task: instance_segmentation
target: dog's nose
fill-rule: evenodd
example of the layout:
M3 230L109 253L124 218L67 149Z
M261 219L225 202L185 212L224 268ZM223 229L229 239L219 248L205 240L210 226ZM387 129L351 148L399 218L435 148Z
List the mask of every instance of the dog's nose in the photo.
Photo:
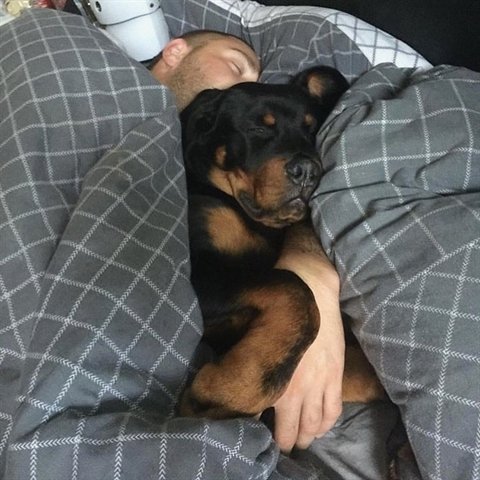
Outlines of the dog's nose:
M309 157L300 154L293 157L285 166L287 174L292 182L297 185L301 185L305 187L310 186L314 186L319 181L320 175L320 166Z

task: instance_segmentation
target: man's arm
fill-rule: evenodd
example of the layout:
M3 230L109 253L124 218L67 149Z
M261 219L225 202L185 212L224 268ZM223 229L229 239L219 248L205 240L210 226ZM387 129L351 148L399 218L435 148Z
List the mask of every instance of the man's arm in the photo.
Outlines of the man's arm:
M290 229L280 258L275 267L292 271L305 281L312 291L320 312L321 322L319 333L299 364L286 391L275 405L275 429L274 436L282 451L289 452L294 445L300 448L307 448L315 438L322 436L334 425L342 410L342 381L344 365L345 344L343 328L339 306L339 281L337 273L327 258L312 229L308 225L296 225Z

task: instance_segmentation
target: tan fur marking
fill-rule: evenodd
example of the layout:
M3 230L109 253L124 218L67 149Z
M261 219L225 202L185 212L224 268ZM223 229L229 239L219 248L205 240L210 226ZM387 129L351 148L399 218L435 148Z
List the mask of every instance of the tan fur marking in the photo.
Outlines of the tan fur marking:
M207 221L207 229L212 242L215 248L221 252L234 255L241 254L250 250L262 250L268 248L265 239L248 229L240 216L234 211L226 207L212 209L208 214Z
M251 217L267 226L276 227L301 220L307 211L298 204L287 203L294 193L295 185L290 182L285 167L287 159L280 157L274 157L265 161L260 168L252 172L246 172L239 168L231 171L226 171L219 167L214 167L210 170L209 177L212 184L229 195L234 197Z
M380 400L385 399L386 395L373 368L365 356L360 347L352 346L347 346L345 358L345 368L343 380L343 392L342 396L344 402L362 402L366 403L375 400Z
M305 125L310 127L314 125L315 121L315 119L313 115L307 113L304 118L304 121Z
M266 113L268 114L265 114L262 120L263 120L264 125L268 126L272 126L276 124L276 120L275 116L271 113Z
M229 359L229 365L209 363L203 366L195 378L190 390L193 397L201 401L213 401L222 407L211 409L206 416L213 418L225 418L232 417L232 412L241 412L252 416L271 406L274 402L273 398L266 398L261 392L261 384L254 381L262 377L262 372L254 362L245 362L245 359L239 355ZM181 410L181 414L195 416L195 412L189 412L188 403ZM232 385L232 379L235 379L235 385ZM240 370L237 365L243 365ZM225 406L231 410L225 410Z
M212 184L225 193L234 197L237 197L240 191L245 191L253 194L253 185L252 180L246 173L239 170L237 171L226 171L214 166L209 173L209 178Z
M285 173L285 159L279 157L273 158L266 162L259 170L252 174L248 174L242 170L230 171L225 171L220 168L212 168L209 177L211 182L218 188L224 192L238 199L241 192L247 193L255 202L260 208L269 209L275 209L282 202L287 190L287 177Z
M324 92L325 87L320 78L319 78L315 75L310 75L307 81L307 86L309 91L311 95L319 97L321 97Z
M216 164L220 167L224 167L226 158L226 147L224 146L220 146L216 149L215 154L215 158Z
M229 177L229 173L219 168L213 167L209 173L209 178L212 184L225 193L229 195L233 196L233 191Z
M197 375L187 396L182 413L188 415L192 414L189 410L189 396L201 401L213 401L221 407L215 407L206 412L209 418L222 418L232 416L228 411L256 414L273 405L285 389L285 384L280 390L265 392L262 381L264 372L282 361L302 334L302 319L298 317L306 314L305 306L319 326L320 320L316 304L307 305L297 298L296 292L287 292L279 286L253 290L246 293L243 300L248 304L256 307L262 312L240 342L233 347L218 363L205 365ZM312 342L316 334L312 334ZM248 352L256 352L249 356ZM315 312L309 309L315 307Z
M276 208L286 194L286 189L287 177L285 171L285 159L278 157L280 158L273 158L266 162L258 171L255 176L254 183L254 191L255 201L263 208Z

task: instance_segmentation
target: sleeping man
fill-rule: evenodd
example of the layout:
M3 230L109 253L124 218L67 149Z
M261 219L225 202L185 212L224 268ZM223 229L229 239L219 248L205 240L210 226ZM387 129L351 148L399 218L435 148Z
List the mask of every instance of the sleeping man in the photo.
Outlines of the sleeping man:
M345 347L339 305L339 285L338 276L318 244L312 252L311 247L316 244L311 242L309 251L303 250L292 241L279 260L277 267L293 271L303 279L314 293L322 317L320 332L297 368L288 389L275 406L275 439L283 451L290 451L292 447L307 448L314 438L322 436L333 426L342 410L342 379ZM260 73L260 64L257 56L248 44L236 37L214 32L196 31L170 41L150 67L152 75L161 83L167 86L174 92L178 109L182 109L201 91L208 88L223 89L244 81L257 81Z

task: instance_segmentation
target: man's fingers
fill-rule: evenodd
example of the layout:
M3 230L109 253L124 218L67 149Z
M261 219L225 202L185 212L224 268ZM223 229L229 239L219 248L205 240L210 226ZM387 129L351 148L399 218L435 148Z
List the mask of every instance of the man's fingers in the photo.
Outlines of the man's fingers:
M317 402L314 404L310 403L305 405L301 415L300 424L296 446L302 449L308 448L315 438L320 438L333 427L341 414L342 410L342 403L341 392L337 391L327 391L323 399L323 404Z
M298 436L296 443L297 448L306 449L319 434L323 423L323 406L320 398L312 404L310 403L304 404L301 415Z
M342 412L343 407L341 386L340 384L340 388L334 389L328 389L325 393L324 401L323 406L323 413L322 424L319 431L319 435L322 435L329 431L335 424L340 416Z
M323 420L322 405L319 405L318 408L313 409L309 407L308 411L303 410L300 425L300 433L309 435L313 436L319 433Z
M288 410L281 407L283 406L275 406L275 427L274 438L282 452L286 453L290 453L290 452L297 441L299 428L301 407L295 408L287 403Z
M341 414L342 410L342 387L341 382L331 382L326 389L318 387L311 391L308 396L298 401L298 397L291 392L281 399L279 404L275 405L275 428L274 437L283 453L289 453L294 446L301 449L308 448L315 438L321 437L333 427Z

